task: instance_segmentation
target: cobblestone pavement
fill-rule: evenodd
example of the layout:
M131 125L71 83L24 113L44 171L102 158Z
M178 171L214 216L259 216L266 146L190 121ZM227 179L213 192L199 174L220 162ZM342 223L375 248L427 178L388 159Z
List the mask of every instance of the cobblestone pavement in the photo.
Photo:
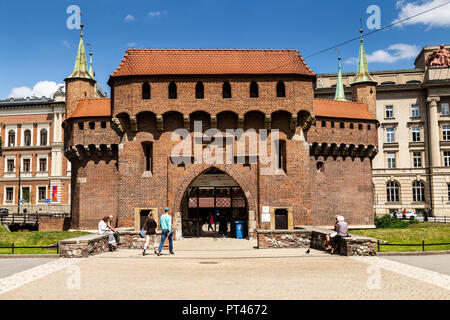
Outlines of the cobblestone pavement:
M80 260L58 260L59 269L54 266L49 268L49 264L37 267L47 269L47 273L38 279L28 274L16 274L16 281L20 280L22 285L17 285L12 288L5 288L12 281L0 282L0 299L169 299L173 300L188 299L339 299L450 299L450 292L448 285L449 276L436 274L430 277L428 271L415 267L409 266L379 258L362 257L356 258L333 256L314 250L308 256L305 249L283 249L253 250L255 243L251 241L231 241L224 239L217 241L206 239L194 239L175 243L176 255L171 257L167 254L160 257L152 255L143 257L139 250L122 250Z

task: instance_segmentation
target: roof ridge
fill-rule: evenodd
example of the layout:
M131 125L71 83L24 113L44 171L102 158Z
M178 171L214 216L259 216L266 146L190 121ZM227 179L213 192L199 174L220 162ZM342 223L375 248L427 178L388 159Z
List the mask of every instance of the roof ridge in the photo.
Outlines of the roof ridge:
M318 98L314 98L314 100L319 100L332 102L335 103L333 102L344 103L348 103L361 104L366 105L365 103L356 101L343 101L331 99Z

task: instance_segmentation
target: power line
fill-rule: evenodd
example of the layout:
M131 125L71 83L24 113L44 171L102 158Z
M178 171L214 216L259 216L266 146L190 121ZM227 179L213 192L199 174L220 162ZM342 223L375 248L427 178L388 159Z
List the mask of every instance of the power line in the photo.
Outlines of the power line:
M366 37L373 34L384 30L396 25L412 19L419 16L435 10L450 4L450 1L449 1L445 3L429 9L414 15L406 18L402 20L397 21L393 23L365 34L362 35ZM306 56L305 59L313 57L328 51L347 44L360 39L360 35L356 37L338 44L310 55ZM289 64L284 64L268 71L269 72L271 72L287 65Z
M404 22L424 14L450 4L450 1L448 2L419 13L415 15L409 17L402 20L397 21L391 24L375 30L371 32L365 34L362 36L368 36L396 25ZM305 57L305 58L309 58L320 54L344 45L354 41L360 39L360 37L356 37L354 38L346 41L335 45L326 49L310 55Z

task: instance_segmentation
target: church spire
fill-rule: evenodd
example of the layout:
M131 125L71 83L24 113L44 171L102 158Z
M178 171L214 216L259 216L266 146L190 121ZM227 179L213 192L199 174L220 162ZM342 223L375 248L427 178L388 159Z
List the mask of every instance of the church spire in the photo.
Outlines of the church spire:
M353 82L351 84L370 82L377 83L374 79L369 73L367 64L367 60L365 52L363 37L363 29L360 30L361 35L360 48L358 62L357 74L356 75Z
M94 79L90 74L88 70L86 53L85 50L83 36L83 25L81 25L80 39L78 49L77 55L76 57L74 69L72 73L68 78L85 78L90 80L94 80Z
M336 88L335 99L333 100L340 101L347 101L345 94L344 87L342 79L341 62L341 57L338 58L339 62L339 67L337 83Z
M92 57L93 53L91 52L89 53L90 57L90 61L89 74L91 77L91 78L95 79L95 74L93 70L93 64Z

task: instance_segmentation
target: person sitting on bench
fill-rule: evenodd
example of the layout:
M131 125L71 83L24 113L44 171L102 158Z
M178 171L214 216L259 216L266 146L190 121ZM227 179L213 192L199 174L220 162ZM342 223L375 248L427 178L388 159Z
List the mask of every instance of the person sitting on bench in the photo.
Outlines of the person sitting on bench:
M339 244L342 237L347 237L348 235L348 225L343 216L342 216L337 215L336 218L337 222L335 226L336 234L331 240L332 244L331 254L334 254L335 251L338 244Z

